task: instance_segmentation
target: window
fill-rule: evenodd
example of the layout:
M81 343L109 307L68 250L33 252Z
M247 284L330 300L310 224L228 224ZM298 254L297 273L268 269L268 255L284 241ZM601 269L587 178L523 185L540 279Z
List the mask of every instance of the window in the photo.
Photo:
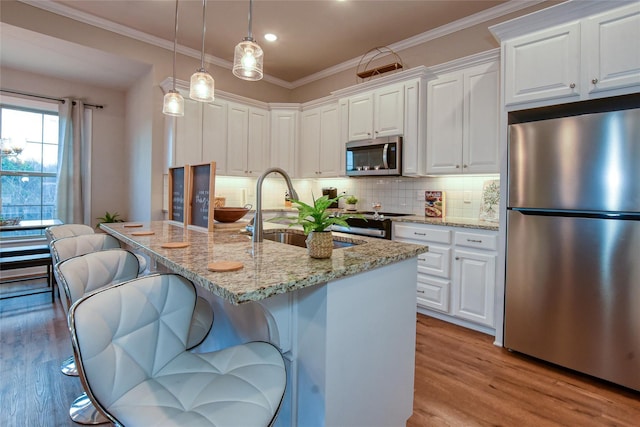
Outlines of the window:
M3 219L14 218L29 220L52 219L56 217L56 207L55 203L58 154L58 114L54 112L6 105L0 105L0 128L2 143L0 150L1 161L0 170L0 192L1 198L0 215ZM14 233L2 233L4 237Z

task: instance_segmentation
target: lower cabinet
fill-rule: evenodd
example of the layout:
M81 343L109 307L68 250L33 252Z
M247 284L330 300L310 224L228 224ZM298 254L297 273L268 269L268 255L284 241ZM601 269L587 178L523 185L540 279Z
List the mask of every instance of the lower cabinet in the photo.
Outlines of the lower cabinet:
M498 235L498 231L441 226L436 226L413 223L394 223L393 240L429 246L429 252L419 255L417 277L417 303L419 312L490 334L495 333L494 309Z

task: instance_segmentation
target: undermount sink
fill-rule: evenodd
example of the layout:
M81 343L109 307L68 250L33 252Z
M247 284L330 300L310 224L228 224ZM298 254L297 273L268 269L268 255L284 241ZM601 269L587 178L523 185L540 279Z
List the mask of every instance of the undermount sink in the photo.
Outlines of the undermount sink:
M289 230L264 230L264 239L296 246L306 248L306 236L301 231ZM338 240L334 238L333 243L334 249L349 247L363 243L362 241L348 239Z

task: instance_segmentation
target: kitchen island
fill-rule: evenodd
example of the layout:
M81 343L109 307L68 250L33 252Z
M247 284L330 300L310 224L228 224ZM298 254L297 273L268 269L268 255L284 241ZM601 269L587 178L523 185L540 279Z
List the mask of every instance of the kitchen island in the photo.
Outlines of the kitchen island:
M180 224L168 221L137 223L101 224L102 229L120 240L127 247L150 258L151 271L178 273L193 281L199 289L199 294L211 302L215 315L214 326L206 341L194 351L210 351L250 340L267 340L280 348L287 366L287 390L276 426L403 426L412 413L415 351L416 283L417 255L427 251L427 247L371 238L333 233L336 239L345 241L354 240L359 244L334 250L331 259L321 260L309 258L304 248L267 240L254 244L240 229L226 228L209 232L200 228L185 228ZM221 261L240 262L241 270L226 272L211 272L206 266ZM175 249L162 248L168 242L189 242L189 247Z

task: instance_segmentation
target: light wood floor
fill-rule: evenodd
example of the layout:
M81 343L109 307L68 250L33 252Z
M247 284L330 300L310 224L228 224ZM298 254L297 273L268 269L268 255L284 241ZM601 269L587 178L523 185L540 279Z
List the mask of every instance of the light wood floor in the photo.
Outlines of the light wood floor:
M434 426L577 426L640 426L640 393L597 380L518 355L492 345L492 337L424 316L418 315L414 413L407 425L411 427ZM78 378L62 376L58 368L61 361L72 354L64 317L59 301L52 305L49 294L43 294L0 301L0 426L40 427L77 425L68 419L68 406L82 391Z

